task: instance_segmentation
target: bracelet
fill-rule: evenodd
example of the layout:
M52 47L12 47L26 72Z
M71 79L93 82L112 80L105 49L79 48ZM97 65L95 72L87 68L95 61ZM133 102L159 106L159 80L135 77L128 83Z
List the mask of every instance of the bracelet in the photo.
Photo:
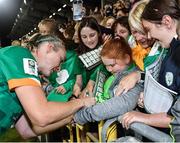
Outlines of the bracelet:
M72 98L78 99L79 96L74 96L76 95L72 94Z
M141 71L139 71L140 75L140 78L139 83L144 83L145 77L145 73Z

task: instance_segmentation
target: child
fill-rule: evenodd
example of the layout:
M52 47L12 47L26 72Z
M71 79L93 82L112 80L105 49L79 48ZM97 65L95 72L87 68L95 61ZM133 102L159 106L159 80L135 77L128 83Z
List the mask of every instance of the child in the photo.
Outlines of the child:
M139 95L142 90L141 86L138 84L131 90L125 94L123 94L119 96L114 96L114 93L116 89L116 87L119 82L119 80L126 75L136 70L136 66L134 64L132 60L132 53L131 49L124 39L121 37L122 38L118 38L110 40L105 44L100 54L103 62L106 67L107 70L113 74L108 79L110 83L109 87L107 87L108 91L104 91L103 95L104 94L108 94L110 99L103 102L87 108L82 109L75 114L74 118L75 122L79 123L80 124L84 124L88 122L91 122L98 121L111 118L116 117L134 109L136 106Z
M120 36L124 38L128 41L131 33L130 30L129 24L128 21L128 17L126 16L122 16L124 17L121 17L117 19L116 20L113 24L112 27L113 33L114 31L114 36Z
M67 102L72 95L73 93L73 88L75 84L78 73L79 75L78 62L79 64L78 59L79 61L77 54L73 51L68 50L64 50L64 54L62 53L65 58L64 62L62 63L61 64L57 70L52 73L51 74L49 78L48 78L50 82L54 88L49 94L47 98L50 101L54 101Z
M38 25L39 33L41 33L43 35L53 34L54 35L58 35L59 31L58 28L58 24L55 20L55 19L46 18L46 19L41 20Z

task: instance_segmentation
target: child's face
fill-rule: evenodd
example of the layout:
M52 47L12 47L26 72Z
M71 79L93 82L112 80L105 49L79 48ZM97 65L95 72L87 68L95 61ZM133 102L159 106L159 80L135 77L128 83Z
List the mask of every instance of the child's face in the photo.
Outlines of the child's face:
M41 33L43 35L53 34L52 27L49 25L41 25L39 28L39 33Z
M105 57L101 57L102 60L104 65L105 65L107 70L113 74L115 74L124 70L125 70L129 62L129 60L125 59L112 59Z
M122 24L117 24L117 26L115 30L115 36L120 36L124 38L125 39L127 39L130 33L129 33L128 29L125 29L127 28L121 25Z
M107 20L106 24L106 28L111 28L115 20L112 18L111 18Z

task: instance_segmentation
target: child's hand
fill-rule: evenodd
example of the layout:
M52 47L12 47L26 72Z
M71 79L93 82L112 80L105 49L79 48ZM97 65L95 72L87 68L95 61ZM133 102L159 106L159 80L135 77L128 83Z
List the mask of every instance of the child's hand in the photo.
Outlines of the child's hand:
M84 89L79 96L79 98L83 98L86 97L86 89Z
M141 92L138 100L138 105L140 108L144 108L144 94L145 93Z
M73 93L77 98L81 93L81 88L77 85L79 84L75 84L73 89Z
M85 88L81 93L79 97L79 98L83 98L89 96L93 96L93 95L92 91L89 90Z
M65 90L64 86L60 85L62 86L58 86L56 89L57 94L58 93L65 94L66 92L66 88Z
M138 82L140 77L139 72L133 72L129 74L123 78L121 80L119 84L115 94L118 95L116 96L123 94L121 93L126 93L127 92L134 87L137 82Z

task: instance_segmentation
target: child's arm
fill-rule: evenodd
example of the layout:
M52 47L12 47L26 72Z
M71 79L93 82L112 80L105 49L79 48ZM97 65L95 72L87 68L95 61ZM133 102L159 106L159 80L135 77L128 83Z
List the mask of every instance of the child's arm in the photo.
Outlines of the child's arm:
M56 88L56 92L63 94L64 94L70 90L74 89L73 88L74 82L75 84L75 79L71 79L73 80L69 80L65 83L57 87Z
M81 97L85 97L86 96L93 95L93 90L95 83L93 80L89 80L89 81L85 89L84 88L80 96Z
M82 75L76 75L76 81L73 88L73 95L75 95L77 97L80 95L82 87Z

